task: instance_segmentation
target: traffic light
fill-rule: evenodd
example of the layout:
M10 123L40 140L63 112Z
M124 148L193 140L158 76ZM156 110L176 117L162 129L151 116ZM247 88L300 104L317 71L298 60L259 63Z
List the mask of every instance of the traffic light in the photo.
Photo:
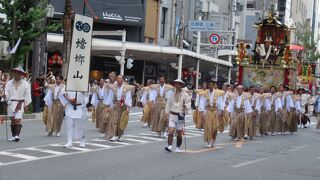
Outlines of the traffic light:
M133 66L133 64L134 60L130 58L128 59L127 60L127 64L126 65L127 69L131 69Z

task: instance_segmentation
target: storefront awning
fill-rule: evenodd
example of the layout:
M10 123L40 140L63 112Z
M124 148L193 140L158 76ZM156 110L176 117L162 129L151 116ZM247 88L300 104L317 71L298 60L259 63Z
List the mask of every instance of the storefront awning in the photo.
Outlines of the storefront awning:
M224 60L214 58L186 50L180 50L179 48L175 47L171 47L159 46L141 43L131 42L126 42L126 50L130 52L131 51L137 51L145 53L157 53L167 55L178 55L182 54L185 56L200 60L209 62L230 67L232 67L232 63ZM120 51L122 48L122 41L103 39L97 38L93 38L92 43L92 51L98 51L102 52L107 51ZM57 50L62 47L61 45L63 42L63 36L62 34L58 34L48 33L47 38L49 46L49 49L51 46L51 49Z

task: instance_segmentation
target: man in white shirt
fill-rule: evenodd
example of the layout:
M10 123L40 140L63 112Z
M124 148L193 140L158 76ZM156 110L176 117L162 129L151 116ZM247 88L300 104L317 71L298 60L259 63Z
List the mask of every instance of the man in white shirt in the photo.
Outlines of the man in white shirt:
M245 133L245 121L246 117L250 115L253 112L249 99L250 96L243 93L243 87L242 85L238 85L237 90L237 94L230 94L232 99L228 107L228 110L231 114L231 125L229 135L235 140L239 140L239 139L243 140Z
M136 87L130 85L124 84L124 80L122 75L118 75L117 79L117 83L110 86L110 90L106 99L105 100L105 104L107 105L107 109L106 109L109 114L110 121L108 124L108 134L110 138L110 141L121 141L121 137L123 134L125 129L120 128L120 123L121 117L125 114L123 113L129 114L129 111L132 106L132 97L131 93L132 89Z
M98 127L101 134L100 138L101 137L104 137L105 133L105 124L103 119L105 112L105 106L103 101L104 101L106 91L105 84L105 80L100 78L99 85L95 87L92 91L93 93L91 102L94 107L96 111L96 127Z
M25 71L20 66L13 69L12 68L12 72L14 76L14 78L12 79L6 84L5 89L5 98L7 102L8 106L7 107L7 115L10 117L11 121L11 126L12 138L9 139L9 141L14 141L18 142L20 139L20 134L22 126L21 124L23 113L28 110L28 105L32 102L31 97L31 91L30 84L25 80L21 77L26 75Z
M159 80L159 84L154 84L150 86L151 88L150 101L154 101L154 106L153 111L151 117L151 130L154 132L158 133L159 137L165 137L166 135L165 131L168 125L168 122L163 118L164 116L164 112L166 104L168 98L172 93L173 87L170 85L165 83L166 81L164 76L160 76Z
M275 109L277 97L276 95L277 89L275 86L271 86L270 93L271 93L270 102L271 110L268 116L268 131L270 132L271 136L274 136L277 129L277 120L276 107Z
M67 142L64 146L65 148L72 147L73 145L73 139L77 140L80 139L80 144L79 146L83 148L85 147L85 124L87 120L86 111L86 105L88 101L88 94L81 92L68 91L64 91L64 92L60 94L60 99L61 103L65 106L65 116L67 131Z
M270 115L271 111L271 100L270 102L271 94L269 93L265 93L265 91L264 87L260 87L259 92L261 96L260 100L259 101L258 107L259 111L258 110L259 116L258 114L259 122L259 132L261 136L266 135L268 135L268 119Z
M173 137L176 132L177 137L176 152L181 152L180 147L182 143L182 133L183 127L185 123L185 115L191 113L191 99L189 95L186 91L182 90L182 88L185 84L182 80L178 79L174 81L174 83L175 91L169 96L165 107L165 118L167 118L169 122L168 139L168 146L164 147L166 151L171 152L172 150Z
M207 144L208 149L209 148L213 147L216 140L218 129L219 122L218 121L218 110L222 110L223 109L222 98L225 92L217 89L214 89L216 82L209 80L208 85L209 89L205 95L201 96L200 97L199 107L198 109L201 113L202 118L205 122L204 129L204 140ZM222 127L224 130L224 125Z
M287 134L287 132L291 122L291 114L294 107L293 99L292 96L293 92L291 91L285 91L285 87L284 85L280 85L279 88L279 95L276 101L276 107L278 128L278 134L283 134L281 135Z
M45 102L48 108L48 118L47 122L46 127L48 133L47 136L52 136L53 133L56 133L57 138L58 137L60 136L60 132L63 120L63 116L64 108L59 98L60 94L64 94L63 90L64 92L65 87L63 83L63 78L61 75L57 75L56 78L56 84L48 86L48 91L44 99Z

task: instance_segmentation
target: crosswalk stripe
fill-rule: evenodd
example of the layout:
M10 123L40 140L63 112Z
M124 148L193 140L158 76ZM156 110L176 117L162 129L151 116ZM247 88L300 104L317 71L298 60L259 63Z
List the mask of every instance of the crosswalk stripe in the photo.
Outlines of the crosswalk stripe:
M164 141L164 139L155 138L149 137L141 136L127 135L127 136L135 138L139 138L152 140L159 141ZM147 135L149 134L139 133L142 135Z
M73 146L71 147L66 148L68 149L80 151L85 151L83 152L91 151L91 149L76 147ZM60 148L64 147L60 144L53 144L49 146L58 147L62 147Z
M93 139L90 141L103 142L109 142L114 144L127 145L131 145L133 144L123 142L113 141L98 139Z
M23 159L30 160L37 159L38 157L31 156L17 153L14 153L2 151L1 153L0 151L0 155L2 155L14 157Z
M137 142L144 143L148 143L148 141L139 140L130 138L126 138L126 136L124 140L127 140Z
M133 145L131 143L121 142L115 141L111 141L111 143L113 143L123 145Z
M95 143L89 143L87 142L84 144L98 147L107 148L112 148L112 146L106 145Z
M51 154L58 155L62 155L67 154L63 152L50 150L37 148L33 147L29 148L26 148L26 150L35 151L46 153Z
M196 134L202 135L203 133L204 132L192 130L190 129L186 129L186 133L190 132Z
M197 136L202 136L202 134L195 133L187 132L189 131L185 132L186 135Z
M91 139L91 141L102 142L107 142L107 140L101 139Z

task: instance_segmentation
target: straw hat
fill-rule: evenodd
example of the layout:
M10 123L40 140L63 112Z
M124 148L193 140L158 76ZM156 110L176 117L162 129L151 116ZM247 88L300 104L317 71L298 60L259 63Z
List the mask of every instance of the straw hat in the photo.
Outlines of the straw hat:
M19 74L25 76L27 74L23 69L21 66L17 66L16 68L11 69L11 72L14 73Z

